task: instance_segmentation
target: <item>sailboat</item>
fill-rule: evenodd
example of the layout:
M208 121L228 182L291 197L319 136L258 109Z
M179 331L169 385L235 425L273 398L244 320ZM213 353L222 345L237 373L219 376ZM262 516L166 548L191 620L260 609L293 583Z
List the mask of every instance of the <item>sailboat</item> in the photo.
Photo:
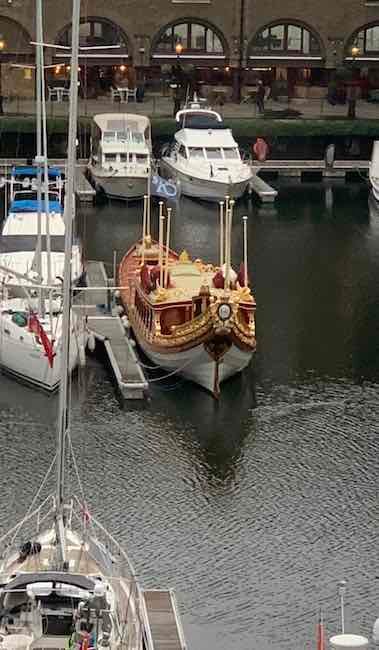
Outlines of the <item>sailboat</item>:
M11 171L10 186L10 200L8 214L4 224L0 241L0 283L6 284L10 295L17 297L24 295L20 285L25 285L41 277L41 281L46 283L50 273L51 283L60 286L63 273L64 259L63 183L62 174L59 168L47 166L48 201L42 200L41 191L37 186L40 181L41 167L36 166L14 166ZM76 242L73 248L73 273L74 281L79 282L83 274L81 248ZM18 275L14 276L14 270Z
M56 455L37 494L24 518L0 538L1 559L0 564L0 639L2 650L64 649L87 650L154 650L159 647L180 650L186 649L183 634L172 591L143 591L126 552L90 512L84 497L68 497L65 482L65 450L73 457L70 430L70 377L68 360L70 351L70 313L72 286L70 271L74 201L75 142L77 114L77 89L80 0L73 0L71 77L67 189L65 211L66 222L65 243L65 268L63 284L62 377L60 385L57 446ZM40 495L54 467L56 468L56 489L54 496L41 499ZM169 640L166 645L164 634L171 621ZM77 472L78 485L82 486L81 478Z
M59 384L62 360L61 344L62 332L62 319L61 290L64 253L62 243L66 227L61 214L62 194L49 196L49 180L51 176L47 162L46 108L44 98L44 70L42 45L37 45L37 154L35 171L23 169L19 176L28 171L30 176L34 175L37 185L32 197L25 198L23 191L18 189L18 177L15 170L11 187L11 209L2 239L2 245L9 247L0 260L1 291L0 296L0 367L20 379L49 391L55 390ZM76 335L71 338L69 360L71 370L77 363L87 337L86 333L72 314L72 327ZM36 15L38 40L42 44L42 9L38 0ZM80 253L77 246L74 255L73 266L78 274ZM57 243L57 239L63 249L52 254L51 242ZM36 250L25 250L25 242L31 239ZM44 201L41 189L42 169L44 178ZM21 239L22 243L15 252L15 242ZM46 243L46 252L42 254L42 243ZM50 214L50 207L54 207L54 215ZM44 147L42 156L42 138ZM19 199L18 191L22 193Z

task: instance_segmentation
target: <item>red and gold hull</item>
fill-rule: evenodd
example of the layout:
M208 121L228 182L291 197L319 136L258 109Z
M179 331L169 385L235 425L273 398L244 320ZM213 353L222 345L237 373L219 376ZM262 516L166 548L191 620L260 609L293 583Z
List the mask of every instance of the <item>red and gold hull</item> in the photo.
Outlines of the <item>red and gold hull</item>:
M179 256L173 251L169 251L170 282L167 289L159 287L146 289L146 264L152 273L158 262L158 247L152 242L149 254L144 256L144 263L142 267L141 243L134 246L124 257L120 265L119 278L122 299L137 341L146 354L157 365L173 373L177 372L197 383L218 396L221 382L247 366L250 362L256 347L255 330L255 301L247 286L233 289L216 289L212 284L212 279L218 270L211 265L206 265L200 261L192 262L184 255Z

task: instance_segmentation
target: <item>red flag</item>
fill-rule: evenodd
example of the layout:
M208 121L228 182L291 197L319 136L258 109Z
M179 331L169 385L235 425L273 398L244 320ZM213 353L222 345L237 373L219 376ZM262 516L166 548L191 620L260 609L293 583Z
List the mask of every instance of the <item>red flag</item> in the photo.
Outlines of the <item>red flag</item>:
M81 512L84 524L88 524L90 522L91 518L91 516L85 504L83 504L81 508Z
M319 620L317 628L317 650L326 650L325 639L323 620L323 616L322 611L320 611Z
M53 343L48 337L37 317L37 314L31 313L29 317L28 326L30 331L34 333L40 340L43 346L45 351L45 355L47 356L50 368L54 367L53 366L53 361L55 354L53 350Z

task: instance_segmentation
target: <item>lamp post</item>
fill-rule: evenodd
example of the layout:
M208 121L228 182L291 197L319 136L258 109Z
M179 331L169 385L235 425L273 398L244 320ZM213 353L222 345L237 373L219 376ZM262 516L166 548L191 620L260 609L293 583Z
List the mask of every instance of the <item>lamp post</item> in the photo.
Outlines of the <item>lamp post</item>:
M3 105L2 86L2 66L0 62L0 114L3 114ZM0 38L0 52L1 52L5 49L6 45L5 41L1 35Z
M355 119L356 115L356 85L351 85L349 89L348 106L348 118ZM358 45L353 45L351 49L352 62L352 66L353 70L355 65L356 59L360 52ZM353 80L354 83L354 78ZM353 76L354 77L354 73Z
M183 46L181 42L180 41L176 43L175 47L175 51L177 55L178 63L180 59L180 55L181 55L183 50Z

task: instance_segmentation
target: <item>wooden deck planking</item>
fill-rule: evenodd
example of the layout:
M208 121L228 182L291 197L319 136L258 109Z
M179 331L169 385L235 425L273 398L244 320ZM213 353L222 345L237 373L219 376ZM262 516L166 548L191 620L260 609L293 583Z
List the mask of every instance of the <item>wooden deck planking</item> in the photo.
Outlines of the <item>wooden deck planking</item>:
M147 590L143 592L144 596L146 612L146 619L145 624L148 628L153 644L153 650L185 650L185 645L184 638L180 622L175 605L173 592L168 590Z

